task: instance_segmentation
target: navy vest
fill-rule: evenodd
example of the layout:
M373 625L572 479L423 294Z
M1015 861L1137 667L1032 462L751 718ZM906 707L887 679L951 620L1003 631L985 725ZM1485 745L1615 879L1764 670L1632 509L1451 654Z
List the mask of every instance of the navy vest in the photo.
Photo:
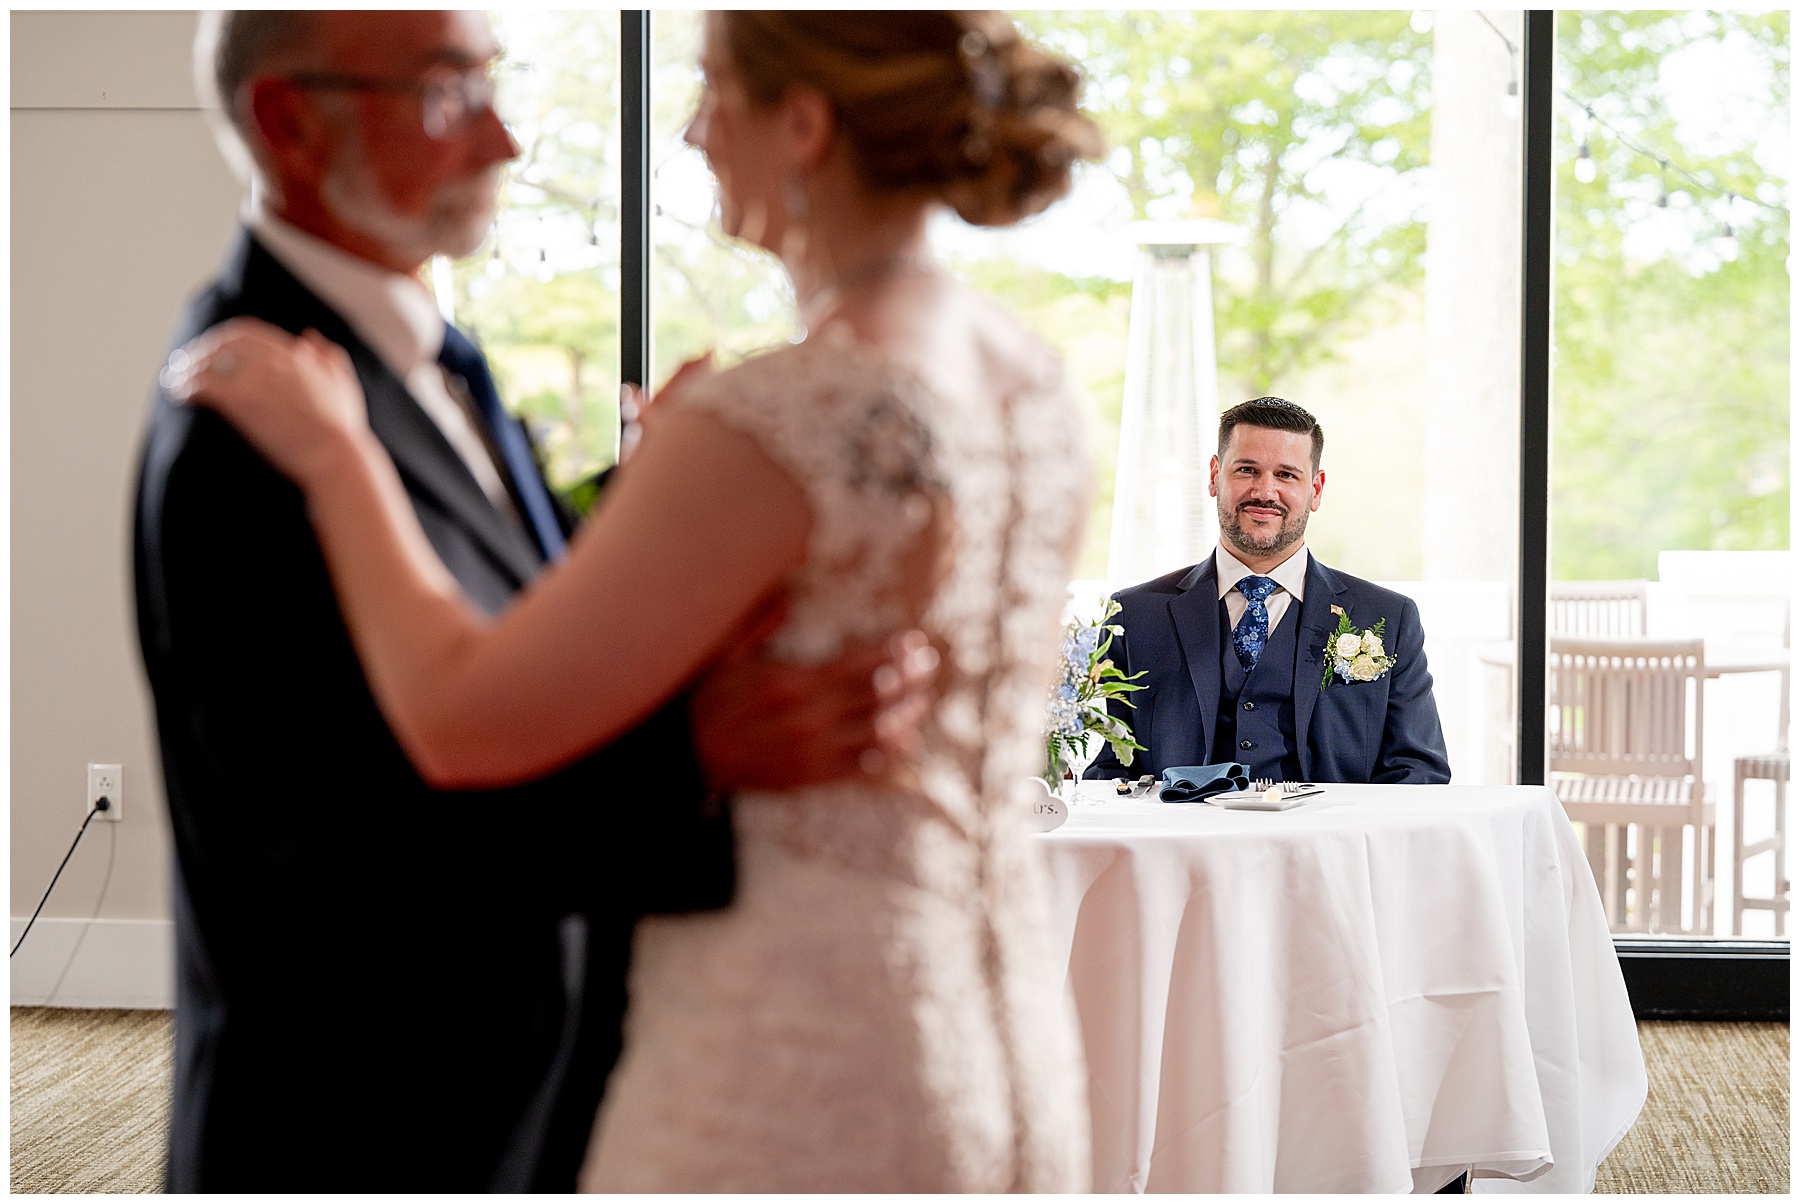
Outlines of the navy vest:
M1294 688L1297 630L1300 625L1300 600L1291 598L1286 614L1272 632L1253 670L1245 674L1230 640L1231 623L1223 597L1219 601L1221 685L1211 757L1211 763L1239 762L1245 765L1250 777L1294 781L1301 777L1296 739Z

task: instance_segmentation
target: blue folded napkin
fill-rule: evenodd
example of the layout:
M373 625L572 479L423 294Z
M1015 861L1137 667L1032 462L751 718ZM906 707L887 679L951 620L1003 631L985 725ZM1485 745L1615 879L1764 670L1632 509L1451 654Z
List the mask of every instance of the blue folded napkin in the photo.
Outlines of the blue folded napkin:
M1161 801L1173 803L1198 802L1220 793L1248 790L1249 782L1246 767L1238 762L1212 765L1167 767L1161 774L1162 788L1159 796Z

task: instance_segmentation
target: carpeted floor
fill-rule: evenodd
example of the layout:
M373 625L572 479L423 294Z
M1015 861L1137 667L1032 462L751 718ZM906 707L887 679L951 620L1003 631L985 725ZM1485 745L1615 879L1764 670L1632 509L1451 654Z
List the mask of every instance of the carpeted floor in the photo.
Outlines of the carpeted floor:
M11 1191L15 1193L155 1192L161 1187L169 1088L171 1032L167 1012L12 1008ZM1638 1026L1650 1080L1650 1100L1636 1125L1600 1169L1596 1191L1616 1193L1786 1193L1789 1185L1789 1084L1787 1024L1645 1023Z
M1789 1189L1789 1026L1784 1023L1737 1023L1640 1022L1638 1028L1650 1084L1648 1101L1637 1122L1598 1170L1596 1193L1787 1193Z
M161 1190L169 1106L172 1040L171 1013L156 1011L15 1008L11 1008L11 1108L10 1189L12 1193L141 1193Z

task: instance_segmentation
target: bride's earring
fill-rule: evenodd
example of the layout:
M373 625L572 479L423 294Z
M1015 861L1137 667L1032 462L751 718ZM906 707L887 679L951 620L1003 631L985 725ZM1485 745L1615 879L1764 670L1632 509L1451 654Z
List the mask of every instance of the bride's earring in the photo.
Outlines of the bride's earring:
M796 225L804 225L809 215L809 201L798 171L788 171L784 181L784 198L790 223Z
M784 203L786 210L786 221L781 240L780 258L793 269L803 261L807 245L806 223L810 210L810 204L798 171L789 171L783 182Z

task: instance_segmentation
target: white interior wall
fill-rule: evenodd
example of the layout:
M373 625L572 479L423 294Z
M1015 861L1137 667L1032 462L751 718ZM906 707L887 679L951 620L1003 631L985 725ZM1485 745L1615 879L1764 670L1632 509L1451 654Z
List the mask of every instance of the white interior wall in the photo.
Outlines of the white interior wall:
M130 562L131 517L137 455L150 387L185 299L214 272L231 235L240 192L212 143L193 96L190 64L195 13L141 12L19 12L11 15L12 120L11 441L11 915L28 917L81 824L87 762L123 764L123 821L93 823L44 910L45 917L117 925L121 933L155 933L167 919L170 852L149 698L136 645ZM36 932L12 966L14 1001L43 1001L59 981L108 976L106 967L70 964L114 945L106 939L40 941ZM118 999L142 1003L146 993L127 984Z

